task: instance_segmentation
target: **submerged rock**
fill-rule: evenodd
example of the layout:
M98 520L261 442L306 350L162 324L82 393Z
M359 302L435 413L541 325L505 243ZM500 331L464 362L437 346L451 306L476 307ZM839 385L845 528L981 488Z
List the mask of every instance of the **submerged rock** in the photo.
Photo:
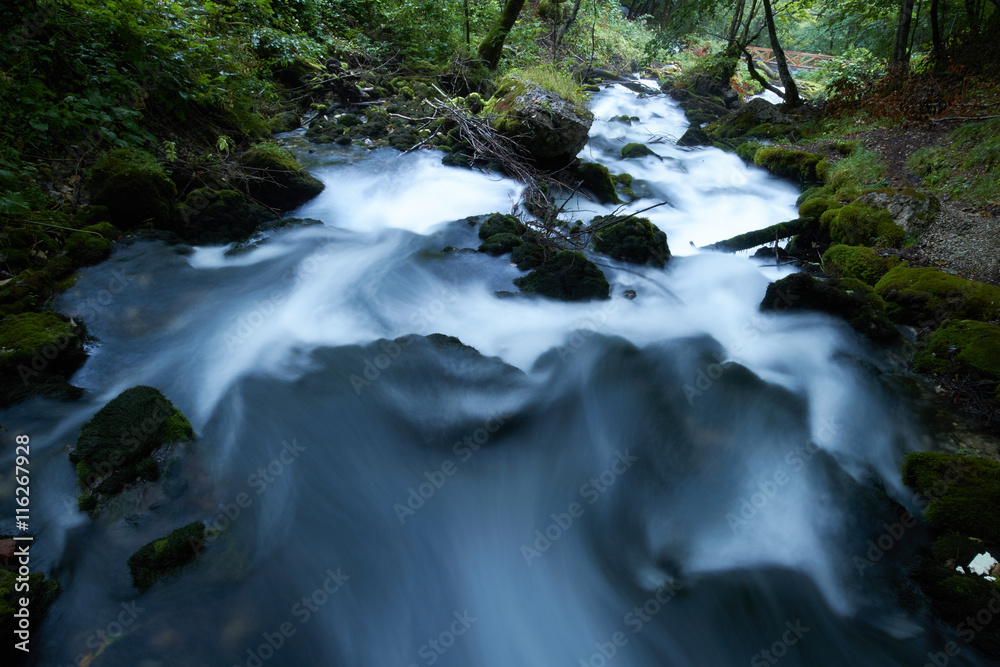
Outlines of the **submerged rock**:
M175 530L166 536L148 543L135 552L127 561L131 574L133 585L140 593L144 593L163 577L175 574L197 557L205 542L205 526L201 521L191 523Z
M659 158L659 156L645 145L641 143L631 143L624 145L621 149L621 157L625 159L633 159L651 155Z
M485 103L484 113L495 117L495 128L521 145L527 153L539 162L569 162L587 143L589 130L593 121L593 114L586 108L572 104L555 93L516 75L503 78L493 97Z
M583 163L578 166L577 173L583 179L583 184L600 202L617 204L622 202L618 196L614 181L607 167L598 163Z
M526 293L533 293L552 298L567 301L583 301L595 299L608 299L610 294L610 286L602 271L581 253L570 251L561 251L527 275L514 279L514 284Z

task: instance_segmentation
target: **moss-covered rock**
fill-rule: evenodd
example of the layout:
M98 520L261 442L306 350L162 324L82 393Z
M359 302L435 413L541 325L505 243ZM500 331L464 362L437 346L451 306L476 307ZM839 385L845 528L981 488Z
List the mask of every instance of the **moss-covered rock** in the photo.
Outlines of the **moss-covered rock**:
M907 233L916 235L924 231L933 221L940 210L940 201L932 195L918 191L912 188L884 188L864 193L858 198L857 202L869 205L874 208L886 210L897 224Z
M205 525L201 522L194 522L175 530L168 535L145 545L139 549L128 559L133 585L140 593L144 593L160 579L177 573L196 558L205 542Z
M65 379L83 363L86 358L82 337L82 331L61 316L51 313L26 312L6 316L0 323L0 407L25 400L35 395L47 395L56 398L77 398L81 391L70 386Z
M501 234L508 234L518 236L526 232L527 228L517 217L507 214L493 213L483 222L478 231L478 235L481 240L485 241L491 237Z
M696 125L690 125L683 134L677 141L677 146L684 147L710 146L713 145L711 137L700 127Z
M299 115L291 111L279 113L268 119L268 123L270 131L275 134L280 133L289 132L298 128L302 125Z
M843 319L859 333L878 343L894 342L898 337L898 332L883 310L881 299L866 285L860 281L849 278L825 282L803 273L796 273L771 283L768 287L760 307L764 311L809 310L827 313Z
M790 119L786 116L773 104L762 98L756 98L724 117L711 127L712 133L716 136L722 138L734 138L744 136L773 137L787 135L791 130Z
M13 656L18 652L13 649L13 643L20 641L14 633L18 626L14 614L21 609L20 599L26 597L29 601L27 607L31 628L34 632L41 627L51 605L62 591L57 580L47 577L41 572L29 574L25 581L18 582L19 575L16 571L0 570L0 636L4 637L7 655L13 662L7 664L19 664ZM27 589L22 588L26 583ZM18 583L22 585L15 588Z
M890 270L899 264L900 260L895 257L881 257L871 248L863 246L851 246L839 244L830 247L822 256L824 270L833 276L854 278L868 285L873 286Z
M175 222L175 204L177 189L162 167L150 153L136 149L113 149L99 157L90 171L91 200L93 204L106 207L110 222L121 229L128 230L147 221L160 228L168 228Z
M109 223L104 223L85 227L81 231L71 234L66 240L64 250L76 267L89 266L102 262L110 256L112 247L112 240L120 236L120 232Z
M590 127L593 121L593 114L583 106L574 104L528 80L517 76L508 76L501 80L494 96L485 103L483 113L494 117L495 128L522 146L526 152L539 162L548 163L566 162L573 158L586 144Z
M620 152L623 159L631 159L640 158L646 156L655 156L659 158L658 155L644 144L640 143L628 143L622 147Z
M820 195L819 194L806 198L799 206L799 217L816 220L820 220L822 215L828 210L842 208L841 204L831 197Z
M905 484L930 500L924 514L928 522L938 530L956 532L983 540L990 545L1000 545L1000 523L996 515L996 509L1000 504L1000 463L983 458L936 452L914 452L907 455L902 468L902 479Z
M971 320L949 321L932 335L925 348L918 353L915 359L916 368L921 372L952 375L956 374L993 384L1000 383L1000 326ZM997 397L1000 401L1000 385L996 385Z
M670 258L666 234L645 218L630 217L614 223L615 216L600 216L591 221L591 226L601 228L594 235L593 247L596 251L622 261L643 265L648 264L662 268Z
M581 301L610 298L610 286L601 270L581 253L570 251L561 251L530 273L514 280L514 284L526 293L536 293L543 296L566 301Z
M79 484L85 495L106 496L116 494L128 484L137 480L155 480L159 474L158 464L150 457L154 450L164 444L188 441L194 437L194 432L186 417L157 390L147 386L136 386L124 391L97 412L82 428L75 447L68 457L75 466Z
M1000 288L995 286L966 279L931 268L912 268L900 266L889 271L875 286L875 290L885 301L888 315L896 322L921 326L934 326L950 317L988 321L1000 320Z
M259 227L276 221L280 218L273 211L248 201L242 193L232 190L216 190L206 187L192 191L178 207L179 216L183 224L178 230L178 234L187 241L194 244L220 244L244 240Z
M613 180L607 167L598 163L583 163L578 166L577 171L585 186L600 202L617 204L622 203L619 197Z
M851 245L872 245L882 247L900 247L906 238L906 232L895 223L891 215L887 210L877 209L856 201L840 208L828 207L820 217L821 223L828 227L831 239L836 243Z
M794 179L801 183L816 182L820 180L817 174L817 165L823 160L823 156L784 146L766 146L755 152L754 163L777 175Z
M316 196L324 189L324 185L305 170L290 152L274 144L263 144L250 149L240 156L239 163L247 173L245 188L250 197L269 207L282 211L291 210Z
M525 242L513 248L511 256L511 260L521 271L529 271L541 266L544 262L546 257L545 250L542 246L532 242Z
M479 252L483 252L495 256L499 256L510 252L516 247L522 244L521 238L515 234L505 233L491 235L482 243L478 249Z
M750 141L738 145L735 150L737 155L746 162L750 163L754 163L754 158L758 150L762 148L764 144L754 141Z

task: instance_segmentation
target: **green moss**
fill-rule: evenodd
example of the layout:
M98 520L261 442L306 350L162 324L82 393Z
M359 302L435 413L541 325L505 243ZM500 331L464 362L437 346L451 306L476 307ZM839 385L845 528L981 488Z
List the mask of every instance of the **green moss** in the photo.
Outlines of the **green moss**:
M271 133L280 133L289 132L296 129L301 126L301 122L297 113L289 111L279 113L268 119L268 126Z
M514 284L527 293L535 293L552 298L567 301L581 301L609 298L610 287L602 271L581 253L570 251L561 251L530 273L514 280Z
M600 202L617 204L622 203L618 195L609 171L607 167L598 163L582 163L577 170L585 186L597 197Z
M815 166L822 160L822 156L784 146L766 146L757 151L754 157L754 163L758 166L765 168L777 175L795 179L802 183L819 181Z
M28 598L28 616L33 630L40 628L52 604L61 592L58 581L47 577L42 573L33 573L28 575L25 581L18 582L18 572L7 570L0 570L0 634L8 644L8 656L12 657L15 652L12 646L15 641L19 641L14 634L17 624L14 614L21 609L20 598ZM14 588L18 583L27 585L27 590Z
M519 245L514 248L511 255L511 260L521 271L529 271L536 268L544 263L545 259L545 251L543 247L535 243L527 242Z
M52 313L25 313L6 317L0 323L0 358L6 362L14 357L33 354L37 350L47 345L61 346L68 339L77 339L69 322Z
M628 173L622 173L620 174L612 175L612 181L616 184L622 185L626 187L631 187L633 180L633 176Z
M771 283L768 287L760 307L764 310L786 311L791 310L803 310L824 312L842 318L859 333L878 343L889 343L898 339L898 332L882 309L883 302L869 287L857 280L849 278L824 282L803 273L796 273Z
M756 142L745 142L736 147L735 151L740 158L749 163L753 163L757 151L763 147L763 144Z
M804 200L799 207L798 212L800 218L819 220L827 210L840 208L842 205L830 197L822 196L813 196Z
M621 157L625 159L630 159L639 158L650 155L658 157L655 152L648 148L645 144L639 143L628 143L621 148Z
M950 317L988 321L1000 320L1000 287L969 280L930 268L912 268L900 266L888 272L875 286L875 290L886 301L888 314L894 321L906 324L925 326L938 323Z
M251 148L241 155L238 161L248 173L248 178L245 184L246 191L254 199L267 206L284 211L292 209L319 194L324 188L323 184L306 172L290 152L273 143L263 143Z
M128 563L132 578L133 586L143 594L164 576L174 575L195 559L204 544L205 528L201 522L194 522L172 532L167 536L144 545L129 558Z
M670 257L666 234L647 219L631 217L619 222L611 224L598 230L594 236L593 246L596 251L622 261L639 264L650 264L662 268ZM591 227L598 227L614 219L614 216L599 216L591 222Z
M106 207L110 221L116 226L126 230L148 221L159 227L169 227L175 220L174 208L177 190L163 168L150 153L135 149L114 149L99 157L90 171L91 200L94 204Z
M861 246L851 246L840 244L830 247L823 255L823 267L826 272L837 277L849 277L859 280L868 285L873 286L890 270L900 263L900 259L893 257L879 257L872 248Z
M111 253L111 242L102 236L78 232L70 235L67 239L64 250L76 266L87 266L96 264L106 259Z
M149 456L160 444L189 441L195 435L187 419L155 388L144 386L137 386L124 391L97 412L93 418L83 425L75 448L70 454L70 461L76 465L78 481L83 490L104 495L116 494L127 484L139 479L155 479L159 469Z
M478 231L478 235L481 240L485 241L491 237L501 234L507 234L517 236L524 233L527 229L525 225L515 216L498 213L493 213L489 217L480 227Z
M956 532L981 539L992 545L1000 545L1000 522L996 517L996 509L1000 504L1000 463L988 459L935 452L913 452L906 456L902 469L902 479L904 484L931 500L925 511L925 517L932 526L941 531Z
M850 245L872 245L882 247L900 247L905 239L905 231L895 223L890 213L884 209L876 209L863 203L853 202L839 209L827 209L820 217L821 223L828 227L832 242Z
M505 233L501 233L492 235L483 242L478 249L479 252L483 252L495 256L506 254L522 243L521 238L515 234Z
M915 359L916 369L922 372L953 375L958 374L977 380L1000 383L1000 326L969 320L950 321L940 328L932 335L925 348L918 353Z

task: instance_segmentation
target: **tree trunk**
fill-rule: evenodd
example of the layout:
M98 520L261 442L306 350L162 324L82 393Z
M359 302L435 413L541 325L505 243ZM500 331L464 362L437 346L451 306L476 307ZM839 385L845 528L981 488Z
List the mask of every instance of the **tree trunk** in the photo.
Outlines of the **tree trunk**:
M576 20L582 1L583 0L575 0L574 5L565 21L557 28L554 40L554 49L557 51L567 32Z
M752 0L750 11L746 18L746 19L740 40L740 45L745 46L749 44L749 35L758 7L758 0Z
M930 11L930 16L932 32L933 54L934 61L938 61L942 55L942 41L939 23L939 0L932 0Z
M904 65L909 63L909 58L908 41L912 17L914 0L902 0L898 19L892 58L892 63Z
M467 46L471 45L470 26L469 0L464 0L464 5L465 37Z
M516 20L526 0L507 0L496 22L480 45L478 51L478 56L480 60L484 61L489 69L493 70L497 69L505 40Z
M745 7L745 0L738 0L737 4L734 11L732 20L726 36L727 42L727 46L733 46L742 23L742 17Z
M784 97L786 105L792 108L800 106L802 102L798 94L797 86L788 68L786 57L777 37L773 13L770 0L763 0L764 12L772 50L774 54L781 82L784 88Z
M918 0L915 19L913 21L913 27L909 41L909 54L913 53L914 44L917 32L918 32L922 8L923 0Z

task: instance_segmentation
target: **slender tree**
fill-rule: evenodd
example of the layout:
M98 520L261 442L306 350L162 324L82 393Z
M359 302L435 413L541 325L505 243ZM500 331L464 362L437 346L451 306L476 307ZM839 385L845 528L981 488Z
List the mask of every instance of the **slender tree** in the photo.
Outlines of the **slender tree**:
M498 66L504 43L508 34L515 23L526 0L507 0L496 22L480 45L478 51L478 56L480 60L484 61L490 70L495 70Z
M554 48L557 51L570 27L575 23L582 1L583 0L575 0L574 4L567 17L559 26L556 31L554 41Z
M786 57L778 39L775 25L773 12L770 0L763 0L764 13L771 45L784 91L784 98L786 105L793 108L801 105L802 101L798 93L797 86L789 70Z
M909 56L908 41L913 10L914 0L901 0L900 12L898 18L892 57L892 62L902 68L909 63Z

